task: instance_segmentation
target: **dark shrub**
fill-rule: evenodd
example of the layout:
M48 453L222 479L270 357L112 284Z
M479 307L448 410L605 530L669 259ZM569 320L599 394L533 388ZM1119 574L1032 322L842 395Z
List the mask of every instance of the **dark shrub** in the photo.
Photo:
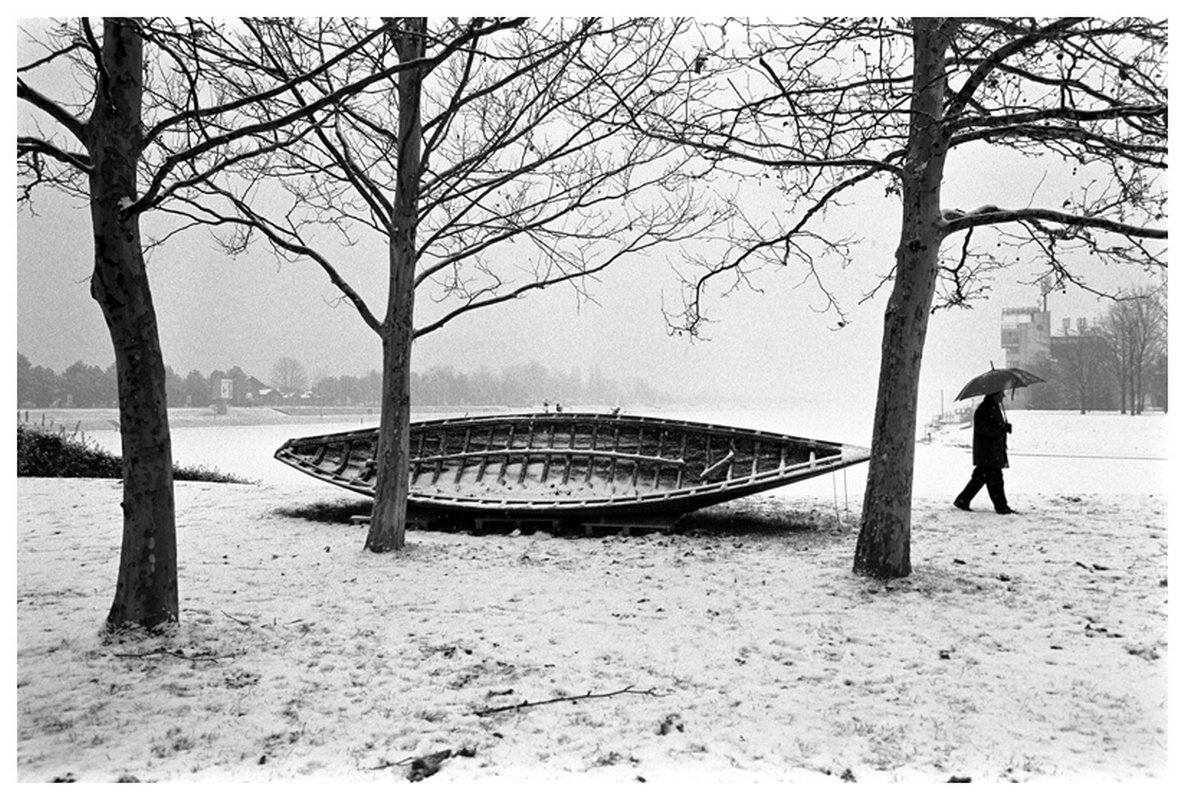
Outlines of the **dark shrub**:
M88 477L121 478L121 460L95 445L89 444L76 436L30 426L17 425L17 476L45 477Z
M17 428L17 477L112 478L122 478L122 460L93 443L87 442L84 435L19 424ZM250 482L237 476L224 474L205 467L191 468L174 465L175 480L245 483Z

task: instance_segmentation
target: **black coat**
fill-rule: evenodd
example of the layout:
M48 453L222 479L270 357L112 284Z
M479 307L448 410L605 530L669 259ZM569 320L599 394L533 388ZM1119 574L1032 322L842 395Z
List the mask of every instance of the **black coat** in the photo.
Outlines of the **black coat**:
M1007 436L1011 427L1006 421L1001 406L989 397L985 398L974 413L973 454L973 465L999 468L1008 467L1007 448Z

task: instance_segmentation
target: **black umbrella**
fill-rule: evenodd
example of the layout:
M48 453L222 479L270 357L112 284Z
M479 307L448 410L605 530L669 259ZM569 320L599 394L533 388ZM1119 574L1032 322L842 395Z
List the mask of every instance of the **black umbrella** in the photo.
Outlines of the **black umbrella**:
M1045 382L1043 378L1021 368L1006 368L1000 369L994 368L973 378L965 385L956 398L956 401L979 395L986 395L1001 391L1025 387L1035 383Z

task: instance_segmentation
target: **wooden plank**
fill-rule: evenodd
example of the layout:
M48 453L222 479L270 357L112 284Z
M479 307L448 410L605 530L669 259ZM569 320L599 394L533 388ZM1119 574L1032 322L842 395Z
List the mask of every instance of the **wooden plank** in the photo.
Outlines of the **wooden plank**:
M340 462L334 470L332 474L339 476L343 475L348 466L354 440L348 439L344 441L344 448Z
M447 456L447 444L448 430L442 430L440 434L440 453L436 460L436 465L431 483L434 485L438 482L439 478L442 473L445 461L444 460Z
M552 451L554 447L555 431L555 425L553 422L549 427L547 452L544 454L545 458L542 470L541 483L545 484L549 476L553 455Z
M595 422L593 422L590 445L590 453L588 460L588 464L584 481L587 484L591 485L595 464L595 456L591 454L597 452L597 440L598 428Z
M570 429L568 454L565 459L565 467L562 481L565 485L569 482L572 466L572 457L571 453L576 450L576 424L573 423Z
M663 448L667 437L667 432L664 430L660 432L657 444L656 457L662 457ZM655 471L652 489L657 489L660 483L662 468L662 464L655 464Z
M633 463L631 479L631 486L636 489L638 483L640 467L640 463L639 459L641 456L644 435L640 427L638 432L637 453Z
M480 465L477 477L475 482L479 484L482 482L485 472L487 468L489 459L488 455L483 455ZM493 426L489 426L488 431L486 449L488 451L493 447L494 431Z
M599 521L589 521L582 523L586 535L592 536L598 533L608 533L617 532L627 535L638 533L668 532L674 527L672 523L623 520L619 521L601 520Z
M592 452L586 449L552 448L536 448L529 451L523 448L514 449L476 450L464 454L456 453L421 457L417 460L423 462L432 462L444 459L455 459L460 457L475 458L479 456L490 457L516 456L526 453L536 456L548 455L557 456L584 456ZM598 458L615 458L625 461L635 461L647 464L659 464L665 467L675 467L686 466L684 461L670 458L629 452L609 451L600 451L595 454Z
M459 457L456 473L454 477L454 485L458 485L467 466L467 454L470 448L471 437L473 428L471 426L466 428L462 451Z
M505 451L508 454L501 458L501 462L497 480L499 483L503 483L509 464L509 454L512 449L515 433L515 424L511 423Z
M730 450L728 454L716 462L712 464L700 473L699 478L701 481L713 473L728 465L729 471L728 478L731 479L731 467L736 455L735 451Z
M676 489L681 489L683 485L684 477L686 470L686 455L688 440L688 433L685 429L682 433L682 438L679 456L679 460L685 464L679 469L676 482Z
M534 443L534 424L533 422L528 425L528 436L526 446L526 454L524 454L521 463L517 481L520 485L524 483L528 471L528 467Z

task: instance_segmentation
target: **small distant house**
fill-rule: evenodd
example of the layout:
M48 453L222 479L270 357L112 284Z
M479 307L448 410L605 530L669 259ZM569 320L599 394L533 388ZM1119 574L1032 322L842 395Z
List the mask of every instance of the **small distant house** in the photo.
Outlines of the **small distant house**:
M267 393L275 391L253 376L249 376L246 380L243 387L245 405L254 405L269 402L265 399L268 397Z
M283 393L276 389L266 386L259 389L254 392L255 399L253 404L260 405L278 405L283 404L286 399Z

